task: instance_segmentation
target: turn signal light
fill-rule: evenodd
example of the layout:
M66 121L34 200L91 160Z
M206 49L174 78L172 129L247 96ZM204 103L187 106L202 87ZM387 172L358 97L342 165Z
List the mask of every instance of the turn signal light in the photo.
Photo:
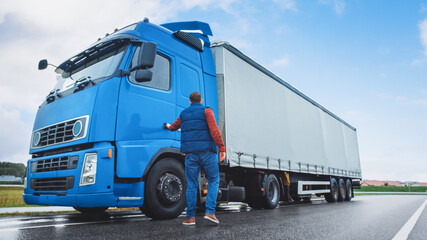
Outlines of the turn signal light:
M108 157L111 158L112 158L112 149L109 149L108 152Z

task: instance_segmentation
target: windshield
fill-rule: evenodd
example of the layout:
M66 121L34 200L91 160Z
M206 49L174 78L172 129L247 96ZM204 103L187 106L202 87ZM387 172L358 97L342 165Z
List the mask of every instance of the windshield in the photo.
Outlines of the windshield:
M56 71L62 73L57 76L57 82L54 89L55 93L60 93L75 87L79 87L79 83L88 82L88 81L95 85L96 80L102 80L114 74L121 61L122 58L128 45L128 41L122 39L120 40L114 40L102 43L99 44L90 48L61 64Z

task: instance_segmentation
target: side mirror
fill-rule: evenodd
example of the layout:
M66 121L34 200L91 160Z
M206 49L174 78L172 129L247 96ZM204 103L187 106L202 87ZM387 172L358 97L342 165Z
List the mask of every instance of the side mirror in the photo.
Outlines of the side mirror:
M151 42L144 42L141 47L140 52L139 50L138 62L136 68L149 68L153 67L157 51L157 46L155 43Z
M48 61L45 59L41 60L40 59L38 66L38 70L42 70L46 69L48 65Z
M152 80L152 78L153 74L151 70L147 69L138 69L140 70L136 70L135 75L135 81L138 82L147 82Z

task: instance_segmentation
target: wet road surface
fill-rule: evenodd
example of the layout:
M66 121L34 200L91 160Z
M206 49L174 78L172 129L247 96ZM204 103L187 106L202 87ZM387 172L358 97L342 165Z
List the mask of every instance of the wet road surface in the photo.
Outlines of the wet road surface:
M310 202L295 204L285 204L276 209L270 210L253 210L248 207L238 205L226 206L217 212L217 217L221 222L219 226L214 226L203 220L203 213L196 215L196 226L182 226L183 214L178 219L154 221L137 211L127 212L113 212L92 216L77 213L60 215L50 215L30 217L16 217L0 218L0 239L165 239L392 239L427 200L427 196L358 196L352 202L328 203L322 199L317 199ZM414 225L407 233L408 239L427 239L427 208L423 208Z

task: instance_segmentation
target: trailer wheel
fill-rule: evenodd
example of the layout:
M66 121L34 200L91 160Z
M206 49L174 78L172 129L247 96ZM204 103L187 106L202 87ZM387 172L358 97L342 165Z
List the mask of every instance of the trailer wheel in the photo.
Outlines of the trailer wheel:
M346 196L346 188L344 180L341 177L338 182L339 189L338 190L338 200L339 202L344 201L344 200Z
M345 200L347 201L351 201L353 188L352 185L352 183L350 179L347 179L346 184L346 191Z
M270 174L267 178L264 184L264 188L265 194L264 198L265 204L265 208L269 209L273 209L277 207L279 203L280 195L280 190L279 183L275 175L274 174Z
M103 213L104 212L109 208L107 207L72 207L76 210L82 213L89 214Z
M324 195L325 197L326 201L331 202L337 202L338 198L338 186L337 182L335 178L331 178L330 183L330 192Z
M149 173L145 186L145 191L144 204L140 209L147 215L145 216L155 219L169 219L178 217L184 210L186 203L185 199L186 183L184 170L182 165L177 160L170 158L165 158L156 163Z

